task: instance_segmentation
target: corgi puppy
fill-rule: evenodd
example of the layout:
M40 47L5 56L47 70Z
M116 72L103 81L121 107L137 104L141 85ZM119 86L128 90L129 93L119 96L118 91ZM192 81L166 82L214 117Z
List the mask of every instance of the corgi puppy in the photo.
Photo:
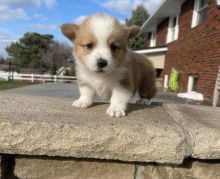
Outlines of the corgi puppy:
M81 97L73 102L73 106L77 108L86 108L92 105L94 96L97 95L105 99L110 100L110 105L107 110L106 113L112 117L121 117L126 115L127 104L132 96L138 91L140 97L150 99L156 94L155 77L155 70L151 62L142 55L135 53L128 49L127 44L128 39L138 34L140 29L136 26L126 27L114 18L106 14L101 13L86 18L81 24L62 24L61 29L62 33L74 44L73 53L76 60L76 71L77 81Z

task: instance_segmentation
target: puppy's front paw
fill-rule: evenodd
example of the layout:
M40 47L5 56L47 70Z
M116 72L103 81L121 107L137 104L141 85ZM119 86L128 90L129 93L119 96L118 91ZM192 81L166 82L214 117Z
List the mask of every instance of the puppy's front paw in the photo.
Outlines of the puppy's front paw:
M80 108L86 108L92 105L92 102L89 102L85 100L79 99L77 100L75 100L72 104L73 107Z
M112 117L117 117L117 118L121 117L126 116L125 111L126 110L122 107L116 106L109 106L109 107L106 112L106 113Z

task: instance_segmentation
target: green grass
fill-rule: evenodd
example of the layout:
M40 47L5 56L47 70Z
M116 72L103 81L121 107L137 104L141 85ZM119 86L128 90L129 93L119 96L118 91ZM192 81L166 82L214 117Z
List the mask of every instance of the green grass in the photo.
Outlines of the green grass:
M33 84L32 83L28 82L12 81L0 81L0 90L5 90L15 88L23 87L29 85Z

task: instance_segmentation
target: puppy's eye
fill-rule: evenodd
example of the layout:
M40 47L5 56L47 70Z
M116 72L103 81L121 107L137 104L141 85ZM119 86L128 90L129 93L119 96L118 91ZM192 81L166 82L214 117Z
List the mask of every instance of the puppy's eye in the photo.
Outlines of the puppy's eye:
M115 52L119 49L118 46L116 46L113 42L110 46L112 52Z
M88 50L92 50L94 48L94 44L91 42L85 45L85 46Z

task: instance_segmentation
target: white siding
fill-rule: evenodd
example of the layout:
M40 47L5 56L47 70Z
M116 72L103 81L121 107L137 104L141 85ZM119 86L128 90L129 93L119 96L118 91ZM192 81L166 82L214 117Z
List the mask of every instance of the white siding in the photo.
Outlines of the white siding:
M163 53L157 53L155 54L146 54L146 56L153 64L156 69L164 69L165 58L165 54Z

